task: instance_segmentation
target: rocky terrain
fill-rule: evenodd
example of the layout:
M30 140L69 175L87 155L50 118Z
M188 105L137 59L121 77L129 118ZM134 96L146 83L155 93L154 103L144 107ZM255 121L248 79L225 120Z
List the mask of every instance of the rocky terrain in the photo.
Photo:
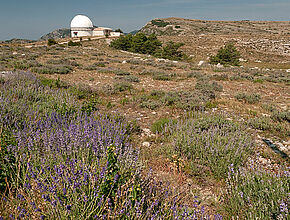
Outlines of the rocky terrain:
M43 41L45 40L52 39L68 38L70 37L70 29L66 28L60 28L62 29L58 29L51 32L47 34L46 34L39 39Z
M289 22L215 21L205 21L174 18L168 18L150 22L140 31L159 34L158 39L165 43L171 41L184 43L181 49L188 57L183 60L167 60L144 54L140 54L114 49L109 44L114 39L93 39L89 41L82 41L80 46L69 46L65 43L48 47L43 41L27 45L1 43L0 48L0 85L6 85L1 91L6 97L1 99L4 114L13 114L14 108L19 117L18 108L23 111L27 109L26 102L32 102L30 106L39 111L57 110L65 115L69 112L76 114L74 106L81 105L81 111L94 115L118 115L132 126L129 142L141 154L137 157L145 177L150 171L156 182L161 181L174 190L167 200L176 201L194 211L197 204L210 215L209 219L220 219L213 215L218 212L226 219L252 219L248 216L255 216L259 219L268 219L269 213L273 214L269 219L287 219L289 204L289 196L290 126L289 122L290 96ZM233 42L242 55L241 66L228 66L209 64L209 56L215 54L226 42ZM26 89L26 84L17 83L19 92L13 95L13 87L7 85L10 74L12 78L15 71L32 81L31 91ZM8 215L7 206L15 213L20 214L13 199L9 201L0 205L0 215ZM55 146L61 146L66 142L59 138L54 138ZM86 135L94 129L87 125L80 135ZM84 146L95 145L88 137ZM39 133L31 133L31 140L39 137ZM60 209L65 215L70 208ZM39 90L34 86L34 79L38 82ZM51 205L45 201L39 207ZM113 133L109 129L108 136L110 140ZM45 143L39 138L39 147ZM24 129L23 138L28 134ZM70 93L74 99L67 98ZM48 127L50 133L55 130ZM120 124L120 120L113 120ZM22 197L18 200L23 203ZM169 31L170 35L163 32Z
M140 31L149 34L154 33L158 35L166 35L173 36L171 35L185 36L207 34L254 34L275 34L290 35L290 21L251 21L247 20L237 21L217 21L197 20L178 18L172 17L170 18L154 19L146 24Z

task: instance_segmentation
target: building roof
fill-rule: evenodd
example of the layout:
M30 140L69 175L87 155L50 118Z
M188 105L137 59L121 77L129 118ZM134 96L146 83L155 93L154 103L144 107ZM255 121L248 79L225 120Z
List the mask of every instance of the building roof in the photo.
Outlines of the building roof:
M109 30L113 30L110 28L102 27L99 27L92 29L96 31Z
M71 22L71 28L93 28L93 24L92 22L87 16L83 15L78 15L74 17Z

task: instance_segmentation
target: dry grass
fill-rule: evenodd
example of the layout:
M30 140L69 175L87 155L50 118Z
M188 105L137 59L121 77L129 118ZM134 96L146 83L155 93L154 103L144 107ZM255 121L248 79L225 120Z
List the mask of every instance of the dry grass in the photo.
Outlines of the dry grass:
M53 47L46 49L41 47L28 49L20 45L9 45L11 52L5 51L1 46L0 51L4 53L11 53L15 50L19 55L14 55L14 59L25 59L30 54L37 54L36 61L43 65L52 60L66 59L70 62L76 62L79 66L73 66L71 73L63 75L55 74L42 76L52 79L59 79L70 84L85 84L97 91L101 102L99 109L104 112L118 112L124 115L130 120L136 120L142 129L150 129L153 122L161 118L178 118L184 115L185 111L171 106L167 106L153 110L145 108L140 108L135 97L148 94L153 90L172 91L195 91L196 77L187 77L194 71L210 77L218 73L216 68L208 65L202 66L195 65L201 60L205 60L209 56L217 51L224 42L235 41L244 58L250 61L244 65L249 67L290 69L289 54L278 54L265 49L261 50L246 46L241 43L253 38L258 38L251 35L206 35L201 36L176 37L172 36L161 37L162 42L172 40L176 42L181 41L185 43L183 50L189 55L193 55L192 61L188 62L159 61L155 58L147 55L133 54L126 52L114 50L107 45L106 40L95 40L84 42L82 47L66 47L58 49ZM152 167L157 178L167 181L180 193L184 193L184 203L191 203L195 195L204 198L203 202L211 209L215 211L217 201L223 189L223 182L217 182L210 178L192 178L186 169L178 170L164 151L164 140L158 137L149 135L142 131L133 141L141 149L141 157L147 168ZM215 101L214 111L224 111L236 115L242 121L257 116L271 114L262 106L269 103L279 110L290 110L290 88L286 83L275 83L269 82L255 83L250 80L235 81L226 79L217 81L223 86L223 92ZM114 85L117 70L125 71L139 78L140 82L132 82L133 89L109 94L106 88ZM243 92L260 93L261 101L255 104L251 104L240 102L234 98L235 94ZM263 157L271 159L273 164L280 163L280 157L275 154L264 145L257 144L257 150ZM153 72L162 72L176 75L169 81L153 80ZM98 62L104 62L106 67L98 67L92 70L84 68ZM229 68L228 70L221 70L219 74L226 73L230 78L237 70ZM282 41L287 38L270 35L266 37L272 40L278 38ZM265 133L259 131L261 136L273 138L273 134ZM143 141L149 142L151 147L142 147ZM289 140L276 137L275 140L289 142ZM256 60L261 60L261 63L255 63ZM206 111L212 111L211 107ZM242 72L242 68L237 69ZM144 71L149 73L144 75Z

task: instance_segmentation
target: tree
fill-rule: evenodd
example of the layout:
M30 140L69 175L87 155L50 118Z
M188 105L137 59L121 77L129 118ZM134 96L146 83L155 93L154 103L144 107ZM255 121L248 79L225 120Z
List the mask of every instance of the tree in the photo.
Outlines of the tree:
M154 55L158 50L159 49L161 48L162 44L157 38L158 37L154 34L151 34L147 39L147 40L144 44L144 50L146 54L149 54Z
M132 40L132 35L131 34L124 36L119 36L121 37L111 42L110 46L116 49L124 50L127 51L131 48Z
M144 43L148 40L147 36L143 33L142 32L138 33L132 37L132 42L130 50L132 52L145 54L147 49L147 47L146 49Z
M167 59L177 60L181 60L184 56L185 55L181 52L183 51L179 51L179 48L185 44L181 43L175 43L171 41L169 42L168 42L166 46L162 46L164 47L156 53L156 56L161 57Z
M218 64L218 63L222 64L226 64L231 65L238 66L239 64L240 53L232 43L228 43L223 47L220 48L216 56L211 56L210 59L210 63L214 64Z
M114 31L117 32L123 33L123 31L119 28Z

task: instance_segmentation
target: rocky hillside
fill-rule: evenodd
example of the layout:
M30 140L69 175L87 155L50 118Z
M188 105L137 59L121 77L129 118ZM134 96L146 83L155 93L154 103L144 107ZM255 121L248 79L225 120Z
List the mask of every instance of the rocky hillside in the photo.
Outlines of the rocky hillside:
M70 29L66 28L63 28L55 30L54 31L45 35L40 38L40 40L44 40L53 39L65 38L70 37Z
M150 34L154 33L158 35L167 35L171 36L182 35L187 35L214 34L272 34L281 34L285 35L290 34L290 21L251 21L247 20L239 21L216 21L196 20L177 18L171 18L159 19L155 19L147 23L140 31L145 33Z
M0 43L11 43L14 44L12 43L19 44L32 43L36 41L34 40L22 39L15 38L8 40L4 41L0 41Z

